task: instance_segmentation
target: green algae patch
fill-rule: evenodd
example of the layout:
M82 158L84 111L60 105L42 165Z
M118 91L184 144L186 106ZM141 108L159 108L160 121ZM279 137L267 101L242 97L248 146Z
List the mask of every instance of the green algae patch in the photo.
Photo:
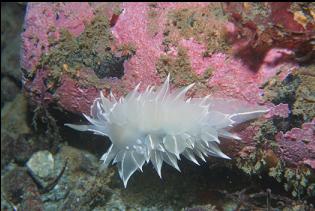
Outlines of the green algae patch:
M126 57L129 58L134 55L135 55L136 51L136 47L135 44L131 43L125 43L117 47L117 51L121 53L121 55Z
M280 129L286 131L294 127L300 127L303 122L310 122L315 115L315 73L315 65L311 65L295 69L292 74L291 72L282 82L278 75L273 78L267 82L264 86L265 94L264 98L268 101L275 103L273 104L286 103L289 105L289 109L292 111L289 115L289 118L286 119L287 123L285 125L282 121L282 124L277 126L279 130Z
M276 135L277 131L277 129L274 124L272 120L268 120L266 121L261 122L259 121L253 123L253 124L258 126L259 128L258 132L256 134L253 139L254 139L255 143L260 144L258 145L268 144L272 143L274 140L274 136Z
M254 151L250 152L248 156L242 158L242 157L236 159L236 166L240 169L245 173L249 175L258 175L263 171L265 170L266 166L266 162L263 157L263 151L261 150L257 150L253 148L252 150Z
M166 55L162 55L159 59L156 65L156 69L161 78L165 78L170 72L171 76L172 84L174 84L178 87L186 86L190 84L195 83L195 85L192 89L193 92L197 90L206 89L207 87L207 82L209 78L212 74L213 70L210 66L204 73L205 74L199 75L195 74L191 66L189 58L187 54L187 49L183 47L179 46L178 49L178 53L176 57Z
M87 25L84 31L78 37L74 37L68 30L64 29L60 30L60 37L58 40L53 37L49 37L50 50L47 54L43 55L37 68L43 68L49 71L49 76L46 81L46 85L50 91L54 92L61 80L61 76L65 74L78 81L79 85L84 86L93 86L99 88L109 87L107 83L99 80L105 77L116 77L120 78L124 75L123 62L135 53L135 49L132 48L125 56L118 57L114 54L111 47L113 43L114 39L111 33L108 18L100 14L96 14L95 18Z
M266 150L262 147L252 147L248 146L240 152L240 157L236 158L236 166L240 169L245 173L252 176L255 175L261 178L261 177L267 173L271 177L283 185L285 191L289 192L295 198L299 199L313 197L315 196L315 178L313 173L311 169L307 167L302 165L297 167L288 166L277 157L273 150L269 149Z
M171 45L176 46L181 39L188 39L192 38L206 47L206 51L202 54L205 56L211 56L211 54L218 52L225 52L229 49L229 45L226 41L225 29L224 27L226 23L227 19L222 10L221 3L210 3L205 7L196 7L172 10L168 14L166 27L164 31L164 39L163 44L165 47L166 52Z
M172 82L178 85L183 86L190 84L197 80L197 76L194 74L187 54L187 50L185 48L179 47L177 57L175 58L169 57L171 56L162 55L157 63L156 67L159 74L164 77L169 73L172 75Z
M157 3L152 3L154 2L150 3L149 4L149 8L147 13L148 19L148 25L147 23L148 31L149 35L153 37L156 35L157 35L159 28L158 22L159 14L159 8Z
M286 132L295 127L300 127L303 123L312 121L315 111L314 102L315 84L314 65L298 68L291 73L283 80L277 75L266 83L263 87L265 91L264 99L275 104L284 103L288 104L291 111L288 118L284 118L276 117L270 120L266 120L263 122L254 122L253 125L259 128L253 139L255 144L251 152L245 153L246 157L237 158L237 166L249 175L261 175L262 172L268 172L269 176L275 178L278 182L283 184L285 190L291 193L292 196L299 199L303 198L314 197L315 189L315 179L311 169L301 164L297 167L289 166L272 152L279 150L278 145L274 138L278 131Z
M274 125L272 120L266 120L262 121L256 121L251 124L253 128L258 128L256 134L253 138L254 146L245 146L240 152L240 157L236 158L236 163L237 167L247 174L252 175L260 175L264 172L268 172L269 169L276 166L279 160L275 154L275 150L277 150L277 145L274 139L275 134L277 133L277 129Z
M315 65L312 65L312 66L300 68L298 71L299 71L299 77L301 81L301 82L296 91L296 99L293 105L293 109L292 110L293 114L299 116L303 116L303 120L306 121L312 121L312 117L313 119L315 115Z
M242 19L242 24L249 23L255 23L257 27L257 33L260 34L265 30L267 25L264 20L268 19L271 13L271 9L269 5L264 2L244 2L242 6L238 12L243 15L242 16L243 20ZM260 24L263 23L265 24Z
M277 166L270 168L269 172L269 176L270 176L276 179L279 183L282 182L286 191L290 192L293 197L300 199L305 196L308 197L314 197L315 195L315 178L310 169L303 166L301 166L297 168L290 168L285 166L282 162L278 162Z

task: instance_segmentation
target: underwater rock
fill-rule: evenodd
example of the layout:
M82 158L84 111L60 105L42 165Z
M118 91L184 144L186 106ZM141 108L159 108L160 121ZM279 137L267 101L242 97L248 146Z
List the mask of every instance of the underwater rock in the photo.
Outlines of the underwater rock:
M25 5L20 3L3 3L1 6L1 29L2 27L1 34L1 80L3 76L9 77L13 81L19 85L22 78L22 74L20 70L20 65L18 61L20 60L20 47L22 42L20 34L22 32L23 18L25 11ZM2 101L2 94L1 96L1 103Z
M226 49L216 50L218 44L210 44L213 42L224 45L224 26L228 23L220 4L198 3L189 3L185 4L177 3L123 3L115 5L105 3L89 5L71 4L29 3L25 21L25 31L22 35L23 39L22 64L25 78L25 89L30 96L32 100L40 104L55 102L63 109L75 113L89 112L89 108L95 98L98 94L97 90L102 89L108 93L110 89L118 97L125 94L141 81L140 91L147 86L159 84L169 71L174 77L173 83L177 86L187 85L194 82L199 82L194 95L199 96L206 95L210 93L222 97L234 97L254 103L260 102L262 92L258 87L264 82L274 75L282 64L273 66L263 66L256 74L239 60L228 55ZM112 55L123 55L127 53L131 56L123 63L124 73L120 80L104 76L102 72L98 73L100 65L106 67L111 63L102 63ZM163 68L168 63L157 66L162 58L166 58L165 62L179 56L181 49L187 52L187 56L180 57L177 63L172 64L168 69ZM111 11L116 10L119 17L111 27L109 24ZM213 24L214 31L205 31L206 36L199 35L207 28L209 21ZM86 8L79 17L70 11L75 9L80 11L82 7ZM30 36L37 39L36 44L31 44ZM45 60L56 60L53 65ZM63 52L67 52L68 58L63 57ZM82 59L85 51L88 58ZM93 11L97 13L97 16L91 15ZM79 30L72 31L77 25ZM78 47L73 40L80 43ZM86 24L81 28L83 20ZM194 34L194 29L200 32ZM58 15L63 18L55 19ZM63 33L67 29L70 33ZM32 51L33 57L29 58ZM210 54L206 54L210 51L214 52ZM204 14L199 16L198 12ZM98 26L102 26L101 31ZM187 21L191 24L186 25ZM120 73L116 76L121 77ZM288 69L292 66L288 65Z
M12 143L12 149L11 149L14 159L17 163L24 164L27 162L32 155L34 153L41 148L41 144L39 144L31 134L20 134L17 139L15 139Z
M33 135L30 121L29 108L28 104L27 99L23 94L18 94L14 100L5 104L1 111L1 143L3 155L2 164L6 164L12 160L20 164L24 164L31 156L36 151L44 149L48 149L51 145L47 139L47 135L44 137L36 137L36 135Z
M7 165L12 159L13 155L12 151L12 147L14 140L14 139L6 130L2 130L1 128L1 169L2 171L3 167Z
M54 174L54 160L52 155L49 151L45 150L43 151L39 151L33 154L32 156L26 164L27 167L29 171L38 182L40 182L43 187L47 186L47 182L53 178Z
M37 211L44 210L42 202L39 196L39 191L36 185L32 179L28 174L25 168L16 167L5 174L1 179L1 184L3 184L3 192L2 192L5 196L5 198L15 205L16 205L17 209L26 210L35 210Z
M65 173L70 173L70 172L74 174L82 172L83 173L88 174L95 175L98 169L98 159L93 155L85 151L82 151L70 146L63 146L60 150L60 151L55 157L56 161L56 165L62 166L64 163L66 159L68 163L68 171L71 171Z
M1 107L7 102L12 101L16 96L20 90L20 89L16 83L8 77L5 77L1 78Z
M310 16L313 12L313 4L302 5L293 3L266 3L257 4L245 3L238 4L232 3L137 3L82 3L29 3L25 21L25 32L23 33L22 64L24 79L24 90L34 104L48 106L53 103L58 109L79 114L90 112L90 107L101 89L106 96L111 90L116 97L124 96L141 81L140 92L149 85L159 85L170 72L173 79L171 88L179 88L195 82L195 87L188 93L188 97L202 97L208 95L223 98L234 98L253 104L263 104L272 109L265 119L250 123L239 130L242 142L228 142L221 140L224 153L236 159L245 147L252 147L257 154L248 153L243 160L250 159L248 172L261 172L267 165L273 166L277 159L291 167L312 163L312 142L306 143L302 141L289 141L284 137L281 142L276 141L278 134L285 134L293 128L302 128L302 124L312 122L314 109L312 69L305 64L304 69L309 69L308 74L296 76L291 72L304 72L296 66L304 62L298 59L311 56L309 47L311 32L314 23ZM119 64L118 72L108 74L108 68L113 64ZM128 59L120 61L126 54ZM271 162L265 164L265 158ZM115 57L118 63L112 62ZM289 152L290 156L282 155ZM297 133L296 129L291 132Z
M61 146L60 151L52 158L54 159L55 171L59 174L64 167L65 169L58 180L56 185L48 192L42 193L41 198L44 202L44 206L45 210L89 210L97 207L104 210L109 210L104 207L110 206L106 204L110 199L114 191L109 188L108 184L111 180L113 173L112 169L107 171L100 176L98 172L98 159L93 155L88 152L68 146Z
M17 163L21 164L25 164L34 152L41 148L41 146L37 146L37 142L35 142L31 139L35 139L29 134L22 134L17 137L13 136L11 133L4 129L1 129L1 156L1 170L7 164L11 161L13 160Z
M292 164L299 165L299 163L304 163L309 164L314 169L314 165L311 164L315 161L315 118L312 122L308 123L304 123L301 128L293 128L289 131L284 134L280 132L276 135L276 139L279 144L280 150L281 150L281 154L287 162Z
M89 22L93 16L92 11L88 3L71 3L67 4L63 3L31 3L27 5L26 16L24 22L24 26L25 30L22 35L23 44L21 58L21 66L27 71L31 71L37 64L42 53L48 50L50 36L60 37L59 29L66 28L75 35L79 35L84 29L84 22Z
M195 206L191 207L182 209L184 211L214 211L218 210L215 208L217 207L210 204L206 205ZM225 208L229 208L226 210L229 210L230 206L226 206ZM234 207L232 206L231 206L232 208ZM237 206L236 203L235 205Z
M11 102L6 103L4 107L1 110L1 131L6 130L10 133L12 137L16 138L21 134L25 134L30 133L31 129L28 123L28 117L27 119L28 111L28 105L27 98L22 94L18 94L16 98Z

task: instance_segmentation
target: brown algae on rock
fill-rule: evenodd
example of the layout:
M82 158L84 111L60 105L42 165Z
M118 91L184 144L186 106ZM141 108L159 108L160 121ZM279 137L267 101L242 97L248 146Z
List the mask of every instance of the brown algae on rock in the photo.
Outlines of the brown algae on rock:
M162 55L159 59L156 65L156 69L161 78L165 78L169 72L172 76L172 83L179 87L186 86L195 82L195 86L190 90L193 92L200 92L207 89L208 87L207 83L212 74L213 70L211 67L207 68L205 72L201 75L197 75L192 69L189 58L187 54L187 49L179 45L178 49L178 53L176 57L171 56L167 55Z
M310 65L310 66L298 68L291 73L282 81L279 78L279 76L276 76L267 83L264 88L265 92L264 98L269 101L273 102L274 104L285 103L289 105L290 110L292 110L292 114L289 114L293 117L290 121L295 124L291 126L300 126L302 122L307 122L312 121L315 115L315 65Z
M49 76L46 82L47 87L52 91L57 87L63 74L66 74L72 78L77 80L81 86L93 86L99 88L108 88L109 84L99 80L105 77L116 77L120 78L124 75L123 62L135 53L135 49L128 45L121 48L131 48L127 55L120 56L116 56L112 48L114 39L111 33L110 28L109 21L106 16L97 13L95 17L90 23L86 25L85 31L77 37L74 37L68 30L64 29L60 31L60 37L57 41L54 37L49 37L50 43L50 50L47 54L43 55L37 68L43 68L49 70Z
M278 166L273 167L269 169L269 176L275 178L278 182L282 182L286 191L290 192L292 196L299 199L306 196L310 197L314 197L315 195L315 178L313 174L312 175L312 170L303 166L297 167L299 168L294 168L286 167L285 164L279 161L277 165Z
M292 113L295 115L303 116L303 120L306 121L311 121L315 116L315 65L313 65L308 67L303 67L298 70L298 74L301 81L301 82L296 91L296 99L293 105Z
M315 87L314 64L296 69L283 80L277 75L266 83L264 87L265 93L264 97L267 101L271 101L275 104L283 103L287 103L291 111L288 118L282 118L276 117L272 119L261 122L253 122L254 125L258 124L259 128L254 138L254 143L253 150L248 152L245 158L238 158L236 163L238 167L248 174L253 175L260 175L264 172L268 172L269 176L275 178L279 183L283 183L284 189L289 192L294 198L310 197L314 197L315 193L315 180L313 170L302 164L295 166L286 162L279 157L273 156L270 150L273 151L281 150L279 144L274 138L279 131L286 132L290 130L294 127L301 127L302 123L312 121L315 115L315 103L314 99Z
M225 25L227 22L227 18L224 14L220 3L210 3L205 7L197 7L180 9L176 9L169 12L168 17L168 21L166 27L164 31L164 42L167 50L169 45L177 46L179 41L182 39L188 39L192 38L198 42L203 44L206 48L206 51L202 54L205 56L209 56L216 52L226 52L230 48L228 43L226 42Z

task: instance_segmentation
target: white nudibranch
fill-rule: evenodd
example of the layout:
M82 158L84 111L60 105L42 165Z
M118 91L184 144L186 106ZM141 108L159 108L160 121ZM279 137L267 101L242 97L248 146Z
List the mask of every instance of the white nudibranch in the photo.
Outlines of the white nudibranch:
M142 171L143 164L151 161L159 176L161 177L161 169L163 161L180 171L176 160L181 160L181 155L198 165L198 161L195 156L206 162L205 157L210 156L208 155L229 159L217 146L220 142L219 137L241 140L238 136L228 131L228 129L237 124L257 117L266 112L266 109L258 106L254 107L244 106L245 104L236 100L214 99L209 96L202 98L192 98L186 99L185 94L194 84L171 92L169 85L170 76L168 76L163 85L156 89L152 86L148 86L142 94L138 92L140 83L126 97L116 100L112 93L106 98L100 91L100 98L96 98L91 108L90 116L84 114L85 118L89 121L90 125L84 125L64 124L79 131L90 131L96 134L109 137L112 144L106 153L101 157L104 167L107 167L110 163L118 165L119 175L123 181L125 188L131 175L138 169Z

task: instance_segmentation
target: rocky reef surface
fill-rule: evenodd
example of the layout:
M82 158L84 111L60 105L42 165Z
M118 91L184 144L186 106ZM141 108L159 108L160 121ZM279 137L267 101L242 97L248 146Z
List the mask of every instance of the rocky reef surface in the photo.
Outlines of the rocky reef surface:
M1 9L8 15L0 21L4 26L2 44L1 81L1 180L4 185L1 189L1 209L42 210L196 210L226 210L257 209L310 210L315 196L315 76L314 21L315 3L28 3L22 32L21 67L16 66L20 56L12 52L12 45L19 45L12 39L19 36L18 20L14 20L14 11L23 5L2 5ZM111 90L115 96L123 96L141 82L140 91L151 85L158 85L171 73L173 87L181 87L195 82L195 87L187 94L192 97L201 97L209 94L222 98L236 98L249 103L269 106L270 112L261 118L243 125L235 131L242 138L242 142L222 140L220 148L233 159L229 161L211 158L199 167L184 160L180 165L181 173L163 166L163 180L159 179L150 165L131 179L128 188L124 189L114 166L100 172L98 160L108 147L110 142L104 138L75 132L63 127L63 123L84 121L80 113L88 113L92 102L102 89L106 96ZM23 83L23 94L18 93Z

